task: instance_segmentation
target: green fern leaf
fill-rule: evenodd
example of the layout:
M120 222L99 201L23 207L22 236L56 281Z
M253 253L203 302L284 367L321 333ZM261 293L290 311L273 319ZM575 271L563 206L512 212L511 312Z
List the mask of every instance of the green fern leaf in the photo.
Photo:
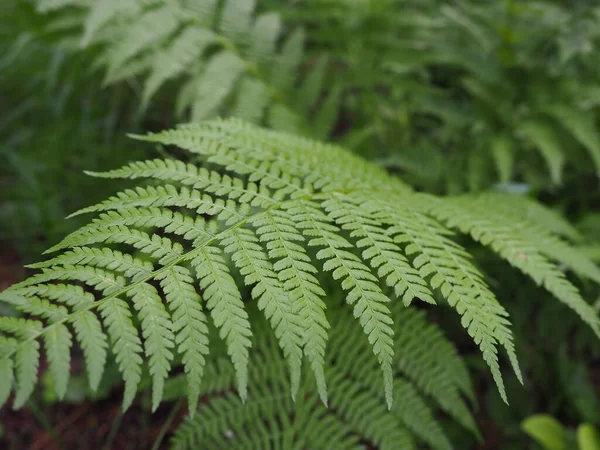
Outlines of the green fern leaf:
M255 80L245 78L239 84L239 95L235 106L233 116L255 123L261 123L266 110L269 104L270 100L269 92L265 85Z
M323 204L324 208L337 223L344 229L350 231L353 238L360 238L356 244L358 248L365 248L362 254L363 259L369 262L373 269L377 269L379 278L385 278L387 285L394 288L395 294L402 299L405 305L409 306L415 297L428 303L435 304L432 294L427 285L416 270L411 265L400 249L381 226L372 213L361 208L355 197L339 195Z
M34 340L28 340L21 344L17 349L15 353L16 378L17 384L16 392L13 404L13 409L18 409L22 407L31 395L34 389L37 380L39 364L39 343Z
M504 213L514 215L530 223L535 224L553 234L567 238L573 241L580 241L582 238L580 232L571 224L560 213L524 196L498 193L486 193L487 198L495 205L496 210L500 213Z
M387 210L377 209L377 203L370 206L372 214L380 213L380 219L390 223L389 233L399 245L404 243L406 255L416 255L412 263L424 279L431 277L429 281L432 288L439 289L450 305L461 314L463 326L479 346L484 358L490 369L503 399L507 401L504 385L499 366L497 352L497 343L503 346L508 353L516 373L520 377L510 330L506 312L498 303L483 281L482 274L470 263L468 252L447 237L448 231L429 218L413 212L393 210L386 205ZM408 207L414 210L417 204L411 203ZM411 219L407 220L408 215L412 215Z
M281 32L281 21L278 14L269 13L259 16L255 21L251 31L250 40L250 46L249 53L255 61L263 67L268 69L268 65L273 62L273 58L276 53L277 42Z
M561 148L560 140L556 133L549 124L539 121L530 121L520 125L519 131L537 147L546 161L549 168L552 181L555 184L561 184L563 167L565 163L565 155Z
M37 0L36 10L43 13L59 9L71 4L75 1L73 0Z
M329 61L326 57L320 57L306 77L299 88L298 100L303 106L303 110L308 114L317 102L322 91L326 72L326 68Z
M51 304L50 302L42 298L32 295L26 296L15 290L16 291L3 292L1 299L12 306L32 315L42 316L52 322L59 322L65 319L68 315L68 310L64 307Z
M338 84L332 87L329 93L323 101L314 118L312 126L313 130L313 137L320 139L326 139L333 131L337 120L340 101L341 101L342 91L341 85Z
M235 382L234 369L218 358L206 367L215 381L211 386L205 385L203 392L207 400L200 408L196 416L185 421L176 432L171 442L171 448L185 449L206 446L233 448L328 448L334 441L336 448L353 449L360 443L390 449L404 448L412 449L422 442L436 449L447 449L452 447L422 394L400 375L395 374L395 407L389 412L385 405L385 394L380 390L379 364L369 348L368 339L358 331L358 324L352 323L349 311L331 310L333 324L328 358L333 363L326 366L326 373L330 386L331 409L326 409L318 400L318 395L309 383L302 383L296 403L290 402L287 394L289 384L282 371L283 367L276 344L269 334L263 334L262 322L258 322L255 331L257 338L253 356L256 363L250 367L249 397L247 403L243 404L229 392L229 387ZM423 353L435 359L425 364L437 364L436 358L449 350L443 344L448 345L454 355L456 350L441 336L435 335L439 339L433 347L427 345L421 353L404 353L402 347L394 357L397 362L422 363ZM457 388L454 382L449 382L444 364L438 366L440 379L446 380L441 389ZM420 335L407 332L405 343L411 348L420 341ZM417 311L406 311L410 317L421 317ZM409 322L416 328L424 322ZM185 395L185 388L180 386L179 395ZM438 330L429 324L428 331Z
M197 81L194 89L196 101L192 105L192 121L199 121L216 116L220 107L225 100L240 76L244 73L246 66L239 56L233 53L223 52L213 57L207 64L201 76Z
M293 33L285 42L281 53L274 62L272 69L271 78L274 87L280 91L287 92L292 88L295 78L301 59L304 40L304 33L300 30Z
M144 340L144 349L149 362L150 373L153 379L152 398L152 409L156 410L161 400L163 391L164 381L167 378L173 356L171 349L174 345L173 325L158 293L154 287L146 283L142 283L132 287L127 293L131 298L140 318Z
M255 0L239 0L237 1L226 1L224 4L219 27L224 35L231 36L234 41L243 42L248 36L252 23L252 16L255 6Z
M104 322L109 336L112 342L112 349L115 354L116 360L125 382L123 405L123 410L127 410L133 401L137 391L137 387L141 379L142 363L142 344L139 338L137 329L132 322L131 313L126 303L119 298L113 297L99 305L99 310Z
M201 307L201 297L197 293L193 285L193 279L189 270L180 266L174 266L157 277L164 292L172 314L173 322L173 332L176 333L175 341L178 346L179 353L183 355L184 369L186 373L188 389L188 403L191 416L196 411L200 394L200 386L204 372L205 360L209 350L207 319Z
M461 358L457 355L456 350L444 337L438 328L427 323L422 311L403 310L396 311L395 344L400 353L396 359L397 369L420 390L433 398L442 409L466 428L478 435L477 428L467 406L461 396L465 396L475 404L475 395L472 389L469 374Z
M107 83L114 81L114 77L120 68L133 57L144 51L144 50L155 42L165 38L175 31L178 25L178 21L176 16L170 7L165 7L148 11L132 26L128 28L120 43L115 46L111 51L108 58L108 70L106 78Z
M232 255L232 260L239 269L247 285L256 284L251 292L260 310L264 310L266 318L269 319L285 356L289 363L291 374L291 388L292 398L295 399L299 387L302 361L302 328L297 317L294 313L294 304L287 295L270 262L267 255L259 244L259 239L251 229L242 228L231 231L230 236L226 236L222 241L225 251Z
M418 436L430 445L432 449L444 450L448 450L453 448L449 440L435 419L430 409L417 392L409 383L404 382L395 388L394 394L395 398L404 400L401 402L396 402L394 410L395 414L400 418L415 435Z
M385 401L385 397L377 383L373 382L373 376L377 371L377 365L369 353L363 351L364 343L356 333L352 333L354 329L350 328L342 331L332 339L331 351L337 361L329 369L338 380L350 379L351 389L363 390L379 401ZM432 448L452 448L451 444L434 417L431 410L418 391L405 379L396 375L394 381L394 396L396 400L390 414L417 437L430 444ZM419 362L419 358L423 355L430 356L434 347L425 348L422 355L413 355L406 353L402 347L398 347L400 354L394 357L395 361ZM420 337L412 335L405 344L410 345ZM450 373L444 370L443 377L447 377ZM447 388L454 383L444 382ZM462 404L461 398L457 396L458 404ZM467 418L471 417L467 409ZM341 391L339 396L346 396Z
M70 370L70 350L72 343L71 335L67 327L61 324L55 324L49 332L44 335L45 341L45 348L49 363L50 371L54 384L55 391L59 399L62 399L66 393Z
M324 313L325 305L322 298L325 294L314 275L317 271L312 264L303 247L296 243L305 241L303 237L296 229L294 222L288 213L277 210L268 211L264 216L255 216L251 222L256 228L257 235L267 248L269 257L275 261L273 266L284 289L291 296L291 300L295 307L293 312L298 315L303 326L303 348L313 370L316 380L319 394L323 402L327 404L327 391L323 369L324 361L324 356L329 325Z
M104 368L106 363L107 353L106 349L108 344L100 322L96 315L89 311L85 311L73 318L73 325L77 335L77 339L81 344L86 363L88 377L90 386L93 391L96 391L101 380Z
M174 78L180 75L212 45L218 41L217 35L205 29L187 28L168 45L170 46L157 55L152 61L152 67L151 72L144 85L141 108L146 109L150 100L153 96L166 81Z
M108 248L73 247L75 248L45 262L31 265L28 267L37 268L41 268L50 267L58 265L84 265L103 268L122 273L126 277L130 278L134 281L148 276L154 269L152 264L132 257L133 256Z
M207 301L206 305L216 326L220 331L220 337L226 342L228 351L236 370L240 397L245 400L247 396L247 380L248 350L251 345L250 337L251 333L247 313L244 308L240 293L231 275L219 248L207 246L203 248L192 261L193 266L200 281L200 286Z
M102 2L92 2L89 13L84 23L84 32L81 41L81 46L86 47L92 40L103 26L109 22L120 14L124 14L131 15L139 13L141 9L141 4L135 1L111 0L107 0Z
M377 283L377 278L371 274L368 267L363 264L357 256L346 250L353 246L339 234L339 228L331 224L331 220L326 215L322 213L318 206L305 200L286 207L289 217L306 236L312 238L307 245L325 247L316 254L317 259L324 260L323 267L326 272L332 271L332 277L336 280L342 280L341 287L348 292L346 299L347 303L354 307L354 317L359 319L364 331L373 347L373 351L378 358L383 371L384 385L388 407L391 408L392 402L393 378L391 365L393 357L393 331L390 326L393 322L390 317L389 309L385 304L391 300L383 294Z
M550 113L588 150L596 168L596 172L600 174L600 139L597 134L596 129L591 116L579 110L560 104L552 107Z
M14 377L14 366L12 358L4 357L3 355L14 352L17 345L17 340L7 338L3 336L0 339L0 408L5 404L9 397L13 387Z
M430 196L432 206L431 211L451 227L455 227L466 233L470 233L474 239L493 248L496 253L550 291L557 298L578 313L583 320L590 325L596 334L600 336L600 321L592 307L583 300L577 290L551 262L544 258L543 253L549 252L559 257L562 252L562 245L569 251L569 247L557 240L553 241L549 235L532 227L528 228L526 223L519 224L517 218L489 211L487 204L476 198L474 202L470 197L446 200L442 205L436 198L435 202ZM599 269L582 255L577 254L571 263L577 267L582 266L585 273L588 269L597 275ZM427 204L428 200L424 199L423 204Z

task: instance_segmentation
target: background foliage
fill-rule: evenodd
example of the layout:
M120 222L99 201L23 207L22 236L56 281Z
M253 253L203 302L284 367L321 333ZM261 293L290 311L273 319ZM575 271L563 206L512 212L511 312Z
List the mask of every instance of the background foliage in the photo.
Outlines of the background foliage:
M567 232L590 257L600 261L598 174L600 169L598 44L600 40L600 8L592 1L545 1L445 2L433 0L258 1L254 9L251 1L27 1L5 0L0 5L0 234L7 256L2 268L29 262L82 222L62 220L70 212L109 196L119 188L118 180L103 184L82 175L82 170L102 171L136 159L159 157L159 151L125 138L125 133L164 129L182 121L233 115L278 129L338 142L391 171L422 191L444 195L498 188L541 200L577 226ZM576 316L474 244L467 244L481 263L491 285L511 313L518 351L528 387L525 392L512 377L506 377L510 408L502 404L475 350L457 326L432 310L429 315L459 347L473 374L478 405L476 420L488 448L536 448L520 427L525 416L547 412L571 429L583 422L600 425L600 345L591 331L582 326ZM478 448L474 435L448 420L445 428L458 448ZM30 407L38 423L58 420L49 413L53 396L51 390ZM593 283L574 280L598 310L600 293ZM77 401L87 403L90 395L73 385L69 390ZM149 421L148 408L143 405L127 414L137 414L140 422ZM113 398L110 379L99 397ZM24 445L13 433L6 438L10 446ZM43 425L28 428L35 437Z

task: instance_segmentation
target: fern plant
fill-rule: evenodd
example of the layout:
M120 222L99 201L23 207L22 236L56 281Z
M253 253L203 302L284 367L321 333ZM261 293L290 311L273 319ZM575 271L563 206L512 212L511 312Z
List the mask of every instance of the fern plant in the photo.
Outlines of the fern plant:
M10 242L19 252L24 261L33 263L49 245L84 223L63 221L68 212L104 198L116 188L107 186L106 190L98 189L94 181L80 183L81 168L104 170L134 159L143 158L143 154L122 134L119 127L125 127L130 131L137 131L139 124L130 119L137 107L135 99L130 98L126 86L115 86L103 91L100 77L90 77L89 67L95 55L85 52L73 54L61 34L49 31L32 6L19 0L5 0L0 6L0 16L4 19L0 27L0 83L2 90L0 129L0 240Z
M206 367L206 382L201 386L202 396L209 401L202 404L195 416L184 421L171 440L171 448L330 448L333 442L337 448L360 448L360 444L366 442L383 449L414 448L414 442L424 443L434 449L452 449L451 442L434 414L435 408L444 411L455 420L477 435L477 431L464 398L472 401L474 397L466 367L438 328L427 323L424 313L397 303L391 307L394 319L394 340L397 351L393 359L395 403L391 411L387 410L380 385L378 364L369 349L369 345L348 311L332 308L329 312L335 323L330 334L325 374L330 383L330 408L324 408L310 382L302 382L297 400L293 402L289 395L290 384L277 345L258 320L256 346L252 356L253 363L249 371L249 400L244 404L234 392L235 372L223 358L213 357ZM168 383L167 392L170 397L185 395L185 383L182 377L174 377Z
M323 138L328 136L337 114L338 89L329 89L325 93L327 59L323 57L304 69L304 31L300 29L285 33L279 15L275 13L254 14L255 0L178 0L156 1L133 0L87 1L68 0L57 2L37 1L38 10L45 12L75 5L77 9L70 14L73 34L82 47L99 47L102 52L95 65L106 68L105 84L110 84L134 77L144 77L140 108L146 109L154 96L167 82L176 80L179 87L175 106L179 117L188 116L195 121L213 118L226 113L254 123L263 123L273 128ZM298 87L298 73L304 73Z
M435 310L441 317L453 309L490 370L502 400L508 401L502 373L504 354L520 382L536 378L521 375L511 326L524 321L511 319L494 280L479 265L498 256L575 313L599 337L598 312L583 299L569 271L593 284L600 282L600 270L585 251L569 243L581 243L579 233L559 215L524 197L497 192L439 197L414 190L413 185L439 192L431 160L440 161L439 176L455 191L485 187L498 179L490 176L490 160L502 181L538 179L538 155L520 151L535 145L546 162L552 180L557 184L567 163L598 161L598 140L590 113L595 111L589 54L563 40L576 25L564 20L562 7L547 8L543 22L532 22L530 8L513 9L518 2L460 6L441 5L438 1L322 2L280 2L241 0L32 0L49 21L48 31L64 38L63 46L95 60L95 69L105 69L105 84L128 80L150 120L171 121L171 109L197 123L135 139L159 146L161 158L133 162L109 172L88 172L112 185L135 181L135 186L74 214L80 220L92 212L96 218L48 250L49 259L29 267L38 273L0 293L0 405L23 406L34 392L40 368L47 366L58 398L68 390L72 352L81 350L91 389L96 389L113 357L124 383L123 409L128 409L148 378L153 411L166 399L184 395L191 415L172 439L174 448L326 448L334 439L342 449L370 445L385 448L452 448L437 414L442 412L477 436L469 409L474 399L463 360L419 309ZM397 167L433 177L433 185L391 173ZM540 52L545 42L560 30L560 51ZM531 24L539 27L525 45L511 33L528 33ZM514 16L515 28L496 23L498 13ZM567 153L578 140L588 155ZM337 139L341 147L301 136ZM593 9L581 8L581 16L592 23ZM523 173L514 169L521 160L530 162ZM223 115L244 119L203 121ZM578 83L564 83L566 74L577 76ZM374 164L357 155L382 157ZM421 147L431 151L408 155ZM523 291L516 299L529 302Z
M60 26L69 25L81 47L102 49L96 66L106 68L106 83L139 79L143 86L139 94L143 109L165 83L177 86L173 92L180 115L196 121L223 115L237 117L273 128L324 139L334 133L340 142L367 155L372 145L383 147L383 164L414 174L417 183L435 191L455 192L484 189L497 182L523 181L535 187L563 184L565 168L576 166L580 172L600 172L600 139L593 125L599 99L595 66L599 15L593 6L583 6L572 12L560 2L528 2L502 1L484 5L471 1L455 6L436 1L326 2L322 1L258 2L267 13L254 15L255 1L183 0L130 0L98 2L86 0L36 0L40 12L65 10L57 20ZM350 118L353 127L335 126L336 117ZM430 169L432 157L437 161L437 170Z
M562 184L566 167L577 167L579 173L588 171L597 174L600 167L600 140L593 124L597 113L597 77L594 63L596 59L598 16L594 6L582 6L575 11L560 2L534 2L502 1L485 4L470 1L454 5L436 1L328 2L305 0L280 7L289 22L305 25L314 32L308 36L313 53L331 52L336 64L336 75L347 86L345 104L356 124L343 140L366 154L373 145L385 147L382 163L414 173L419 184L440 191L482 190L497 182L524 181L536 187ZM438 171L433 170L433 159L438 162Z
M572 308L599 335L598 317L553 261L563 264L583 276L600 281L600 269L549 230L526 219L527 207L507 211L514 199L501 195L441 199L412 191L397 178L338 147L229 120L189 126L139 138L188 151L198 165L174 159L140 161L110 172L93 174L105 178L142 178L150 181L76 213L101 213L97 218L49 250L59 255L32 266L42 271L0 293L0 300L26 317L1 317L1 399L4 404L15 382L14 408L22 406L35 388L42 340L58 396L64 395L69 375L70 352L75 340L84 352L91 387L98 386L109 348L113 351L125 383L124 409L132 403L145 365L152 378L152 408L158 407L176 354L186 372L188 400L192 414L198 405L209 347L207 321L212 321L226 345L242 401L248 397L249 355L253 333L238 278L251 289L250 295L270 323L289 369L290 399L298 399L304 357L310 366L321 402L328 404L326 351L330 324L325 286L335 280L342 287L347 305L363 330L382 371L384 395L389 409L394 405L394 322L389 305L446 301L461 316L461 323L480 349L502 396L506 400L498 349L504 348L517 376L521 379L508 316L467 251L452 238L452 229L469 234Z

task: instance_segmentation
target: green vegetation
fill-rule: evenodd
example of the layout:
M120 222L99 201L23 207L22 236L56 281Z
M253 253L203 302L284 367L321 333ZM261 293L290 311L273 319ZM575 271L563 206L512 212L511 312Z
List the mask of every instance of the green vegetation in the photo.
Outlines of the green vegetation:
M150 446L180 448L379 448L383 449L536 448L527 433L545 448L593 448L594 426L600 425L600 364L598 184L600 169L599 80L600 9L592 2L516 1L446 3L433 0L328 1L216 0L9 0L0 5L0 84L3 93L0 132L2 238L30 271L0 294L0 415L10 418L8 407L29 409L57 445L71 446L47 417L64 403L120 402L125 417L163 417L160 433L137 431ZM121 419L97 446L113 444ZM5 425L6 445L24 446ZM573 428L585 422L573 435L548 415ZM46 247L46 260L32 264Z

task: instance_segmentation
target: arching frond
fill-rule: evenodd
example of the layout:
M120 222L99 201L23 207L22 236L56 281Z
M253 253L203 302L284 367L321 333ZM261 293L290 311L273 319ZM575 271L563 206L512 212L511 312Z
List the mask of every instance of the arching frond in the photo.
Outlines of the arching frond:
M4 340L0 341L1 370L14 372L16 391L15 406L21 406L34 389L42 340L58 394L65 393L72 342L82 346L92 387L97 387L110 345L125 383L124 407L131 405L146 365L152 380L152 406L157 408L174 360L181 358L186 376L190 407L197 405L207 378L208 326L214 324L232 362L239 394L244 399L252 394L250 351L254 334L246 303L254 301L272 328L290 373L289 396L301 400L303 356L307 358L322 403L341 410L349 406L335 396L339 385L327 385L332 324L330 286L340 286L347 309L360 327L384 378L380 394L414 432L418 426L392 398L399 395L414 397L412 388L392 382L397 369L403 370L407 379L468 428L474 428L459 398L470 391L463 382L464 370L448 350L437 354L436 370L418 371L419 357L412 354L416 367L397 359L398 351L425 353L421 346L403 348L410 334L418 334L437 349L440 336L397 325L415 299L431 304L442 298L460 315L461 323L481 351L505 400L499 353L504 348L519 379L520 375L508 315L486 283L484 276L467 251L453 237L452 229L471 235L576 311L598 333L598 318L553 261L557 261L584 276L599 280L600 269L553 233L570 234L570 229L557 225L550 229L536 222L520 199L512 216L505 211L511 200L502 194L444 198L412 192L400 180L342 148L255 127L244 122L228 120L188 126L140 138L190 151L197 164L160 159L136 163L96 176L142 180L137 186L76 214L96 212L99 216L48 251L58 255L33 267L41 271L0 294L0 300L26 318L0 318ZM441 363L457 376L451 381L438 375ZM415 407L426 424L431 420L423 405Z
M481 196L450 198L440 202L432 197L422 196L421 204L427 209L450 226L470 234L474 239L491 248L500 256L544 287L557 298L571 308L600 336L600 322L594 309L579 294L577 288L568 281L562 271L549 260L553 259L559 261L584 276L600 281L600 270L591 260L542 228L506 211L496 211L488 207L499 197L493 193Z

